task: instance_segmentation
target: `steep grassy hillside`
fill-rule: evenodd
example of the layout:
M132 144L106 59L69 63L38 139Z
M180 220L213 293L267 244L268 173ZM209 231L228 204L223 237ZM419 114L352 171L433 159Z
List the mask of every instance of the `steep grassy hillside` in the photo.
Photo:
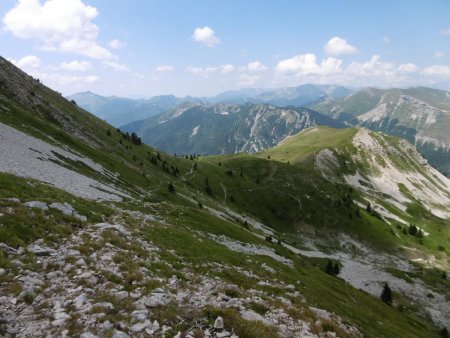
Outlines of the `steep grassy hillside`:
M216 337L228 335L214 323L219 315L224 319L224 330L242 337L270 337L335 335L341 337L438 337L448 315L449 283L441 275L448 270L449 235L446 220L434 216L412 195L403 214L377 197L382 191L368 192L345 180L357 170L361 175L372 172L358 167L360 150L353 143L359 131L318 128L323 137L310 139L316 132L309 130L264 153L186 159L169 155L138 142L73 104L0 58L0 148L0 179L0 334L6 336L80 335L85 332L85 337L141 334L172 337L178 333L202 336L208 331ZM366 209L364 205L368 200L391 211L407 222L419 220L423 236L409 234L409 227ZM343 158L338 163L349 167L341 173L334 168L317 167L317 157L325 148ZM389 282L393 290L393 307L378 299L384 282ZM324 272L329 258L342 270L336 277ZM403 172L415 171L416 161L402 160ZM427 166L422 172L424 181L434 179ZM404 152L388 156L394 162L404 156ZM406 195L415 193L406 186L400 190ZM382 155L393 151L382 147ZM50 168L50 179L44 169Z

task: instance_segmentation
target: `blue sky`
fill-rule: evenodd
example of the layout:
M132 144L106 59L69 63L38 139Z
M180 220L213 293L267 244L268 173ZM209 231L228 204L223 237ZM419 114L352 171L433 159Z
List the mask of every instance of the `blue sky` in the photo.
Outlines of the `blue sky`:
M228 90L250 87L274 87L293 86L307 83L340 84L353 87L368 86L382 87L428 85L450 81L450 0L421 1L417 0L373 1L252 1L78 0L2 0L0 4L0 54L43 82L66 95L79 91L90 90L99 94L135 97L146 97L162 94L209 96Z

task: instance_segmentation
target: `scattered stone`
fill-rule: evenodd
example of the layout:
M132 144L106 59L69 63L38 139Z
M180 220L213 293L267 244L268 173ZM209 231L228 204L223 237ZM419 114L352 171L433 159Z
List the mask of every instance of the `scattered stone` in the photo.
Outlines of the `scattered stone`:
M154 332L158 331L160 328L160 326L157 320L155 320L152 325L152 328Z
M4 243L0 243L0 250L1 248L4 252L5 251L10 254L18 254L17 249L11 247Z
M60 327L64 325L66 320L67 319L62 318L60 319L55 320L51 323L52 325L52 326L56 327Z
M130 336L124 332L122 331L116 330L113 335L112 338L130 338Z
M105 308L109 310L110 310L114 308L113 304L108 302L101 302L94 304L93 307L100 308Z
M30 244L27 248L28 252L32 253L39 256L43 256L48 255L55 251L52 249L44 246L40 246L37 242L33 244Z
M148 319L148 310L136 310L131 313L132 318L133 318L138 321L144 321Z
M276 272L273 268L269 266L265 263L264 262L261 266L262 268L271 273L275 274Z
M2 276L6 274L6 270L2 268L0 268L0 276Z
M109 330L113 328L113 324L108 320L106 321L102 324L102 328L105 330Z
M9 202L17 203L21 203L20 199L16 198L2 198L2 200Z
M160 292L154 292L148 297L144 300L145 307L146 306L150 308L154 308L159 306L168 304L170 301L169 297L166 293Z
M87 298L85 294L80 294L80 295L76 297L73 301L73 304L76 310L80 310L86 302L87 300Z
M136 333L140 332L146 329L147 328L151 327L152 324L151 323L149 320L146 320L146 321L142 323L138 323L134 325L130 328L131 332Z
M86 333L82 333L80 336L80 338L97 338L99 337L95 335L90 332L84 332Z
M217 317L214 323L214 328L217 329L222 329L224 328L224 324L223 319L220 315L219 317Z
M78 259L75 263L75 265L80 266L87 266L86 262L85 261L83 258Z
M25 202L24 205L30 208L35 208L43 210L48 210L48 206L47 203L39 201L32 201L28 202Z
M240 313L243 319L250 321L260 321L264 323L269 324L267 319L264 318L264 317L257 313L251 310L241 310Z
M130 234L130 233L123 225L117 224L101 223L99 223L92 226L94 227L101 230L114 230L125 236L129 236Z
M224 330L225 331L219 332L217 332L216 335L217 338L223 338L230 337L230 333Z
M76 210L69 204L65 202L63 203L54 202L49 205L50 208L55 209L61 211L64 215L68 215L71 216Z
M87 221L87 217L85 216L79 215L75 209L69 204L66 202L62 203L54 202L48 206L53 209L55 209L60 211L65 215L72 216L80 220L81 221Z
M78 277L82 279L83 279L90 285L96 285L98 281L98 278L94 276L91 272L85 272Z
M120 300L123 300L128 298L129 297L129 293L126 291L120 291L115 293L115 297Z
M169 285L174 288L178 288L180 283L179 279L174 275L169 281Z
M55 320L63 320L61 319L65 320L69 318L70 318L70 316L64 312L56 312L54 316Z

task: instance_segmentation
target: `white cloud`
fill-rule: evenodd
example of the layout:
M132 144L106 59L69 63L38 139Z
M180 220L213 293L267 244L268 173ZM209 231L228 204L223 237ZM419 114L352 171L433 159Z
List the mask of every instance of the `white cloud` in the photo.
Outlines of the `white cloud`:
M278 63L276 67L276 71L283 74L293 74L298 76L316 74L327 74L338 73L342 71L341 67L342 63L342 60L330 57L322 61L320 65L316 63L316 56L310 53L306 54L297 55L291 58L283 60Z
M338 37L332 37L327 43L324 47L325 52L330 55L336 55L353 54L357 52L357 48L353 46L348 43L345 39Z
M156 69L157 72L170 72L174 70L174 67L169 65L159 65L161 66L157 66Z
M230 64L225 64L227 65L221 65L219 66L219 70L222 74L226 74L230 73L234 71L234 66Z
M130 70L128 66L124 65L114 61L108 61L104 60L106 61L102 61L102 64L106 67L112 69L116 71L128 71Z
M450 35L450 29L446 29L441 32L442 34L442 35L446 36Z
M82 72L87 71L91 69L91 65L89 62L85 61L81 61L73 60L75 61L67 62L63 62L60 66L61 69L71 71L78 71Z
M206 68L199 67L187 66L185 70L190 73L195 75L207 77L210 75L215 73L228 74L234 71L235 67L234 66L230 64L225 64L227 65L222 65L215 67L204 67Z
M423 73L426 75L449 76L450 74L450 67L441 65L433 65L423 69Z
M199 67L188 66L185 70L190 73L196 75L203 75L204 73L204 72L203 68Z
M255 84L260 78L261 77L257 75L243 74L241 75L240 76L237 85L241 87L249 87L255 85Z
M379 55L373 55L369 60L361 62L351 62L345 65L343 61L339 59L330 57L319 61L314 54L304 54L280 61L276 67L276 76L273 83L280 85L297 85L300 83L319 83L328 84L332 83L345 85L358 86L379 86L386 87L409 85L416 85L427 81L431 83L438 74L446 74L450 69L433 67L425 72L416 65L412 63L407 63L396 65L393 63L383 61Z
M94 75L88 75L83 78L83 81L87 83L93 83L98 81L99 79L99 77Z
M26 56L17 61L13 60L9 60L18 67L22 69L38 68L41 66L41 62L39 58L33 55L30 55Z
M382 41L386 44L387 44L391 42L391 39L387 36L383 36Z
M246 70L250 72L261 72L267 70L267 67L263 65L260 61L252 61L254 62L250 62L246 67Z
M434 57L438 58L442 58L446 56L446 53L442 51L437 51L434 53Z
M75 53L98 59L111 59L113 56L109 51L97 43L97 37L100 29L91 21L99 14L96 8L85 4L80 0L51 0L45 1L42 5L40 0L19 0L16 6L7 13L3 18L4 30L9 31L17 37L24 39L29 39L38 40L44 50Z
M420 70L418 66L413 63L407 63L405 64L401 64L398 68L398 70L402 73L416 73Z
M380 55L373 55L369 61L361 63L353 62L347 67L346 72L358 77L365 76L393 76L395 73L395 69L394 64L380 61Z
M318 73L319 67L316 63L316 59L315 55L310 53L311 54L305 54L297 55L291 58L280 61L276 66L276 70L281 73L288 74L301 74Z
M342 60L331 57L329 57L321 62L321 67L320 65L321 73L324 74L330 74L339 73L343 70L341 69L342 61Z
M114 49L119 49L123 48L127 46L127 43L125 42L123 42L117 39L114 39L109 42L109 46Z
M220 39L216 37L214 30L207 26L206 26L202 28L196 28L191 38L195 41L203 44L209 47L213 47L218 44L220 43Z

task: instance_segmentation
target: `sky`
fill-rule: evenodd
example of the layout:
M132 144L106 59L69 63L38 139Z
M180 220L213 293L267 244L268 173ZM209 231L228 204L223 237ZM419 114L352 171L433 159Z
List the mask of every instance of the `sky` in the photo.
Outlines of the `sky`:
M135 98L166 94L201 96L211 96L225 91L246 88L275 88L309 83L342 85L355 88L364 86L387 87L429 86L450 82L450 0L394 0L364 1L356 0L324 1L278 0L269 1L231 0L225 1L178 0L0 0L0 54L37 79L66 95L88 90L103 95L113 95Z

